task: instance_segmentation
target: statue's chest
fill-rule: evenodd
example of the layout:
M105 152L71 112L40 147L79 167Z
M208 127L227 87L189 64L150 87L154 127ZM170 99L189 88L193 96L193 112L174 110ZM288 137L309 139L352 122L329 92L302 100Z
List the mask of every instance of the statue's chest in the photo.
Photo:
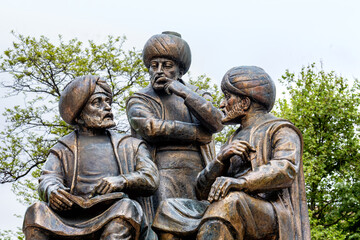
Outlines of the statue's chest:
M113 176L119 174L118 166L112 146L109 138L106 135L105 137L93 138L92 139L84 137L79 137L79 161L78 163L79 175L83 177L87 176L96 177Z
M161 97L161 100L164 108L165 116L165 120L175 120L185 122L192 122L192 118L188 109L185 104L183 99L173 94Z

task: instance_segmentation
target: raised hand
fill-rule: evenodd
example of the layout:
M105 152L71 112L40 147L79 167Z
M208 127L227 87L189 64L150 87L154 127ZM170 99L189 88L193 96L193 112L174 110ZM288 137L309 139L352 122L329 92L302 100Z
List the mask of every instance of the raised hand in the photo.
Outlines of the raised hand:
M165 85L165 90L168 94L173 93L183 98L186 98L187 94L187 91L189 91L185 85L180 82L179 81L167 78L167 82Z
M248 161L250 152L254 152L256 151L248 142L239 140L234 140L223 148L219 154L217 156L217 160L223 163L227 163L230 159L232 156L237 155L241 157L244 161Z

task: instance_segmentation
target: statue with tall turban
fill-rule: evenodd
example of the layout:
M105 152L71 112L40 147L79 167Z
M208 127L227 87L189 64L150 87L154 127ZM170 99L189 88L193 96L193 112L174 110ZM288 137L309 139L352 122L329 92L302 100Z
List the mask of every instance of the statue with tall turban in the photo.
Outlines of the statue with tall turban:
M306 240L310 239L309 223L305 192L302 158L303 143L300 131L289 121L277 118L270 113L275 101L275 86L269 75L262 68L251 66L243 66L230 69L225 75L221 83L221 88L225 97L220 107L224 113L223 124L239 124L240 126L228 140L217 155L198 176L196 187L200 201L185 199L168 199L160 205L152 226L161 239L189 239L206 240L225 239L230 240L255 239Z
M196 199L195 180L197 175L214 156L215 150L212 135L217 132L221 131L223 127L221 121L222 113L211 104L211 95L183 81L182 77L189 69L191 62L191 54L189 46L186 41L182 39L180 34L173 32L164 32L153 36L146 43L143 50L143 60L149 71L151 84L130 97L127 103L127 115L131 128L133 136L146 141L151 147L154 158L160 174L160 186L153 197L154 211L161 201L168 198L180 197L192 199Z
M74 125L76 130L60 139L51 149L46 162L43 167L39 181L39 194L42 201L34 204L27 209L24 221L23 230L27 240L62 239L103 239L144 239L153 240L157 239L156 235L149 226L146 216L146 208L151 202L147 197L154 193L158 186L159 180L158 170L152 160L151 154L145 142L130 136L122 135L109 129L115 125L111 110L112 92L108 84L97 76L84 76L71 81L65 88L61 95L59 103L60 115L67 124Z

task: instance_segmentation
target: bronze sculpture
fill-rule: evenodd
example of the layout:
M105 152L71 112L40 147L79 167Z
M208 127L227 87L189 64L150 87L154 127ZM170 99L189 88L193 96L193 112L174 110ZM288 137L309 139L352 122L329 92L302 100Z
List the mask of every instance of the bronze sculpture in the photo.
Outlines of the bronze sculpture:
M48 158L43 168L40 180L39 191L41 197L44 202L38 202L28 208L25 217L23 230L27 239L37 240L48 239L123 239L156 238L147 224L143 208L147 200L142 197L151 195L157 188L159 183L158 171L152 160L151 155L144 141L129 136L121 135L107 128L114 126L113 116L111 112L112 92L106 82L95 76L85 76L74 80L66 86L60 98L59 107L60 113L65 122L77 126L77 130L62 138L58 142L50 151Z
M221 120L222 116L220 111L205 99L211 99L211 95L184 82L181 78L189 69L191 61L191 53L188 44L182 39L180 34L172 32L164 32L150 38L145 45L143 51L143 60L150 73L151 85L134 94L127 102L127 113L129 122L132 128L132 134L138 138L146 140L152 148L154 158L160 173L160 186L154 197L155 210L159 202L167 198L178 197L196 199L195 186L195 180L197 175L215 155L215 151L212 139L212 134L221 131L222 127Z
M240 128L233 134L218 154L197 177L197 193L201 201L185 199L168 199L162 202L155 217L153 225L154 229L158 231L160 239L202 239L206 240L219 239L279 239L283 240L296 239L309 240L310 236L309 222L306 201L302 163L302 151L303 145L301 133L293 124L286 120L277 118L269 113L273 106L275 99L275 86L268 74L262 68L243 66L230 69L225 75L221 84L225 97L221 107L225 115L223 119L223 124L241 124Z

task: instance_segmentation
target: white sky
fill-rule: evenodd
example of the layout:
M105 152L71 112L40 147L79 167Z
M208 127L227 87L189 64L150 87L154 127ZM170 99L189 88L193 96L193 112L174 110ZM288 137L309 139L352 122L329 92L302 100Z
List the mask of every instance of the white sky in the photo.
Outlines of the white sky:
M127 35L126 47L135 47L140 50L148 38L165 30L176 31L188 42L192 51L192 63L190 70L193 76L205 73L219 84L224 73L232 67L242 65L255 65L263 68L276 82L287 69L298 73L302 66L315 62L323 61L325 70L334 70L339 74L350 79L360 78L360 1L353 0L266 0L202 1L190 0L173 1L105 0L101 1L89 0L64 0L58 1L40 0L1 0L0 5L0 53L10 47L14 39L10 33L11 29L23 35L37 36L44 35L55 41L59 33L67 40L75 37L82 41L93 40L97 42L105 41L107 35ZM0 229L9 229L22 224L22 220L11 216L15 214L23 214L26 208L16 203L15 197L10 190L10 185L0 185L1 200L0 209ZM19 97L8 100L1 98L0 113L6 107L24 103ZM4 118L0 117L0 126L4 126ZM4 80L6 76L0 73L0 81ZM4 96L4 90L0 88L0 96Z

